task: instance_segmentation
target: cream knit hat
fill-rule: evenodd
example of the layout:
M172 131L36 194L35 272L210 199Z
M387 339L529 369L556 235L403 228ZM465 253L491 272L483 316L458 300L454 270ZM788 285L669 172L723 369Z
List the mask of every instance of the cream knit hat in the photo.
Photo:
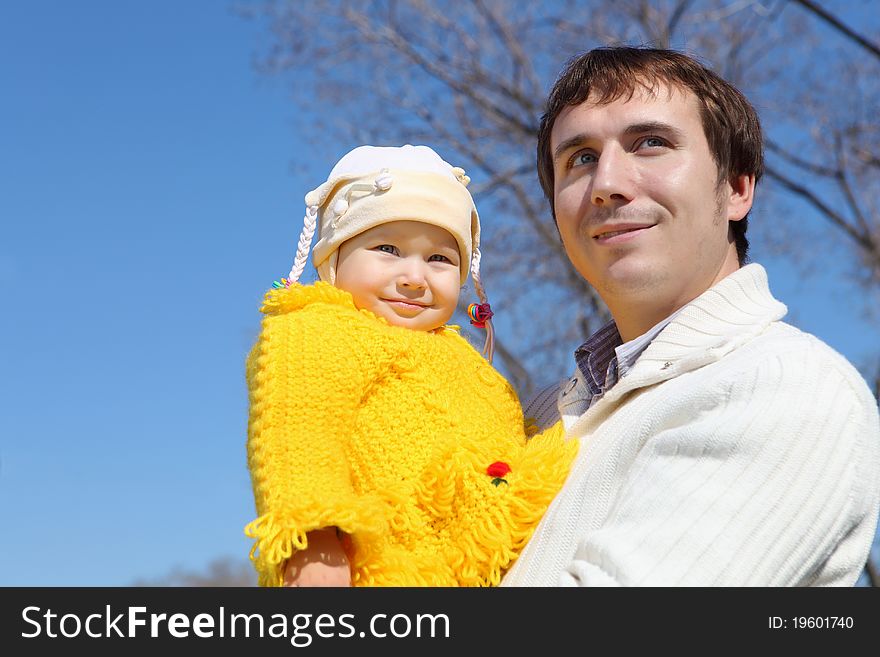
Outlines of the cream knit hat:
M405 145L400 147L359 146L343 156L332 169L326 181L305 196L306 212L294 263L285 285L298 280L304 268L314 233L318 231L318 239L313 251L312 260L321 280L335 284L338 249L342 243L378 225L395 221L418 221L444 228L456 239L461 257L461 284L465 282L470 269L478 295L488 317L477 324L487 329L487 351L491 358L493 334L488 303L480 278L480 230L479 217L472 198L466 187L470 181L463 169L451 166L428 146Z
M469 180L462 169L452 167L429 147L405 145L401 147L360 146L348 153L335 165L326 182L306 195L305 200L308 208L318 208L318 240L313 250L312 261L321 279L334 284L338 248L344 242L373 227L394 221L411 220L432 224L447 230L457 241L461 258L461 283L466 280L474 246L479 240L479 218L472 198L466 188Z

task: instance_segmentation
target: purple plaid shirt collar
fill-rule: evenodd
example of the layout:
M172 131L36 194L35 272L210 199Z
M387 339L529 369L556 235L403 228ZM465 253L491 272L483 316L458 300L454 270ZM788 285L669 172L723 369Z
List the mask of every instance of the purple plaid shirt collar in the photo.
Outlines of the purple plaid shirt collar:
M615 359L615 349L622 344L622 339L617 329L615 322L611 321L601 328L576 350L574 355L577 365L592 396L603 394L607 387L609 368Z
M600 397L628 372L652 341L681 311L681 308L653 327L644 334L624 344L614 321L609 322L595 333L574 352L578 369L582 375L592 398L589 403Z

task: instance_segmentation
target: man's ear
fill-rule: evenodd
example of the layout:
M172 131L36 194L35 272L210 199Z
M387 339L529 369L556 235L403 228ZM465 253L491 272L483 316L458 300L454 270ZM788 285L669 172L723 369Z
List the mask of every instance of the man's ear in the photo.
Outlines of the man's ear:
M729 194L727 206L728 221L738 221L747 215L751 208L753 203L756 180L754 174L731 177L727 192Z

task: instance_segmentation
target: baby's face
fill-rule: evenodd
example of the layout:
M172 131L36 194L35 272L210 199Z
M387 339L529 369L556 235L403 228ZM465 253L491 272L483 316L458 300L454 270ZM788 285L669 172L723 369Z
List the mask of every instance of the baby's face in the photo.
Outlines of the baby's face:
M428 331L446 324L454 313L460 290L460 270L461 258L455 238L443 228L416 221L395 221L372 228L343 243L338 252L335 286L351 293L358 308L368 310L387 320L390 324L414 330Z

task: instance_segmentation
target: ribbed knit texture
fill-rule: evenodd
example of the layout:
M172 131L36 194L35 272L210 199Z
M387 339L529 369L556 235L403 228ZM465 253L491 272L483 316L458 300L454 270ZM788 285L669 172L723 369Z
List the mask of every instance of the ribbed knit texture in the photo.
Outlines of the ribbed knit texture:
M248 455L258 517L245 529L256 540L252 554L261 586L281 585L283 564L293 551L307 546L306 532L333 525L351 535L354 585L494 585L527 541L553 496L561 487L578 447L577 441L563 441L561 425L526 442L520 405L510 385L453 329L421 332L393 326L369 312L356 309L350 294L321 282L308 286L295 285L266 293L262 332L246 363L250 400ZM497 460L509 464L511 471L497 487L485 469Z
M816 338L779 321L787 309L770 295L764 268L754 263L734 272L691 303L658 335L627 375L567 429L583 445L565 488L554 501L527 548L505 578L503 585L676 585L743 586L852 585L861 573L874 536L880 503L880 427L876 402L860 374L842 357ZM548 394L544 391L532 416L546 417Z

